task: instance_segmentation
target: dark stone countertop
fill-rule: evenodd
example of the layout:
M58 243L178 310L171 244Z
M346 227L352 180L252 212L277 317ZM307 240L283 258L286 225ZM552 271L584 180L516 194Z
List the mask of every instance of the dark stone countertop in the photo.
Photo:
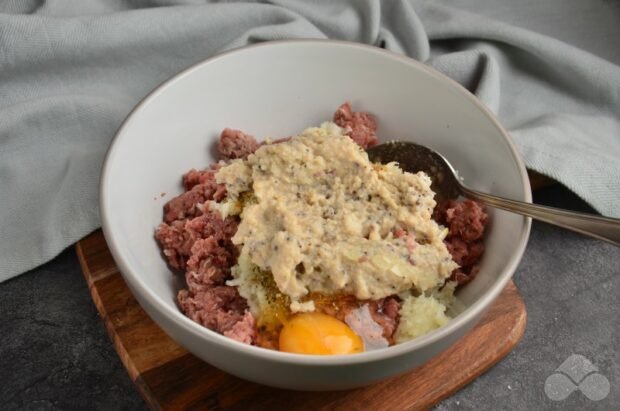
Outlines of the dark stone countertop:
M483 410L508 409L523 410L556 409L613 409L620 401L620 248L587 238L535 221L528 246L514 279L524 298L528 311L528 325L523 339L514 351L485 374L437 406L436 410L471 409ZM146 407L127 375L97 314L79 267L72 247L52 261L32 271L0 285L0 409L63 409L138 410ZM579 371L584 356L599 370L597 378L584 378L579 387L591 396L605 394L605 381L609 381L609 392L605 399L592 401L578 389L562 401L552 401L545 395L545 383L561 364L573 354L579 354L571 371ZM588 207L562 187L556 186L537 193L535 201L585 211ZM558 378L548 380L556 389L572 387Z

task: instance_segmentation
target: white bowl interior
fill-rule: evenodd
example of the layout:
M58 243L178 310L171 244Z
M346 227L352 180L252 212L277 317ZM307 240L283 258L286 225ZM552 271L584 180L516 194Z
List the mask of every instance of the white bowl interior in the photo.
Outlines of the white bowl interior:
M379 123L378 134L382 140L414 140L438 150L452 162L468 184L474 188L515 199L529 200L529 188L522 165L500 127L473 98L456 85L418 63L377 49L340 43L310 42L284 42L250 48L226 54L196 66L166 84L146 99L123 125L108 155L102 182L102 211L106 236L126 268L124 274L131 284L141 284L163 302L165 309L177 311L176 294L181 283L170 272L153 237L155 227L161 222L163 204L181 191L181 175L192 168L203 168L215 161L213 146L223 127L239 128L260 138L292 135L307 127L330 119L335 109L344 101L350 101L355 109L369 111L376 115ZM528 228L523 217L491 209L492 223L486 239L487 249L478 278L458 294L463 306L467 307L477 300L502 276L509 276L506 271Z

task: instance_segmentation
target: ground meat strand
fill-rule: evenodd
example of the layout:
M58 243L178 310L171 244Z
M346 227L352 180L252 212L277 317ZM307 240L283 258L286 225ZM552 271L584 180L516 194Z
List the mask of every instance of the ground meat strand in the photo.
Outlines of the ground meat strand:
M216 286L196 293L186 290L181 290L178 294L178 300L183 312L194 321L212 330L243 342L252 343L255 338L254 318L248 310L246 301L238 293L236 288L228 286Z
M369 308L373 320L383 328L383 335L390 343L390 345L393 344L393 335L398 325L399 319L400 301L395 297L388 297L384 299L369 302Z
M381 309L383 313L389 318L396 321L399 317L400 303L399 299L396 297L388 297L384 299Z
M478 263L484 252L484 245L482 239L488 220L488 216L483 205L471 200L458 201L450 200L437 206L434 212L433 217L437 222L448 227L449 232L445 240L446 245L454 260L460 267L454 270L449 280L456 281L460 286L469 283L479 271Z
M333 121L339 126L344 129L344 134L348 135L352 139L363 148L367 149L379 143L376 134L377 124L373 115L365 112L356 112L352 111L351 104L347 102L339 107L334 114Z
M231 251L231 247L221 246L214 237L209 237L205 239L199 239L195 241L191 248L190 257L187 262L186 282L190 291L197 292L216 285L223 285L226 280L230 275L230 267L235 264L235 256Z
M192 254L192 247L198 240L210 238L217 242L218 246L225 247L235 258L237 251L230 240L236 231L238 226L238 219L231 217L223 220L218 212L207 210L204 214L190 220L178 221L173 221L171 224L161 223L156 230L155 237L159 243L170 266L174 270L185 270L187 262Z
M237 230L239 223L238 217L227 217L226 219L222 219L218 211L206 210L204 214L186 222L185 229L191 231L198 233L201 238L213 237L221 245L229 245L234 248L230 240Z
M233 325L230 329L223 332L223 335L241 342L247 344L251 344L255 342L257 334L256 329L256 321L254 317L249 310L246 310L243 317Z
M374 116L369 113L352 111L351 105L348 102L341 105L334 114L333 121L344 130L344 134L350 137L363 148L366 149L379 143L376 134L377 125ZM258 143L254 136L237 129L225 128L221 133L217 147L220 158L226 160L245 158L256 151L259 147L266 143ZM273 141L269 144L276 144L288 141L291 137L284 137ZM190 176L194 179L194 173ZM185 188L189 189L190 185Z
M219 333L242 342L250 344L256 340L255 319L248 310L247 303L238 293L236 288L225 285L225 281L230 277L230 269L236 262L238 252L231 240L237 229L239 222L237 217L222 219L220 213L209 210L205 203L210 200L221 201L226 193L225 186L216 183L215 174L220 166L214 165L205 170L191 170L183 176L183 185L186 191L168 202L164 207L164 222L160 224L156 230L155 235L172 270L184 271L187 287L178 293L178 302L185 315L202 325Z
M481 240L476 240L469 242L464 241L462 237L454 236L446 240L446 245L453 258L454 261L462 267L471 267L479 261L484 251L484 246Z
M278 144L283 143L289 141L292 137L290 136L285 137L279 138L275 140L271 140L269 143L265 142L261 143L261 145L270 144Z
M221 133L217 148L221 158L227 160L245 158L250 154L254 153L258 149L260 145L255 138L251 135L239 130L229 128L225 128Z
M156 228L155 237L162 249L162 252L166 258L170 267L176 271L185 270L186 262L190 255L192 245L197 238L196 233L185 230L185 223L181 221L176 221L170 224L162 223Z
M208 170L199 171L193 169L184 175L183 184L187 191L172 199L164 205L164 223L170 223L177 220L183 220L201 215L204 209L204 203L209 200L220 201L225 197L226 193L225 185L216 183L215 174L218 167L213 167Z
M488 216L485 211L483 205L472 200L465 200L461 202L450 200L445 212L445 220L449 225L450 237L459 237L464 241L468 243L481 239L487 222Z
M215 183L215 175L220 168L220 164L215 163L211 165L208 169L204 170L200 170L192 169L183 175L183 184L185 191L191 190L195 185L200 184Z

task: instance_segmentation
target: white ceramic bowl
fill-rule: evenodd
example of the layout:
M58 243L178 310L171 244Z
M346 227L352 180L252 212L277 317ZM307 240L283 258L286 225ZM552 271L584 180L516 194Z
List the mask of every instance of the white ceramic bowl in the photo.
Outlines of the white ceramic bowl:
M242 344L210 331L185 317L176 306L176 295L182 280L172 275L161 256L153 236L155 227L162 219L162 205L181 191L180 176L189 169L204 167L216 160L212 148L222 129L228 127L238 128L259 136L287 136L331 118L333 111L344 101L352 102L354 109L373 112L379 121L378 135L381 139L414 140L440 151L454 164L469 185L480 190L520 200L531 201L530 189L525 169L510 138L493 116L466 90L446 77L418 62L377 48L350 43L322 41L291 41L265 43L225 53L189 68L158 87L136 107L121 127L107 155L102 174L100 204L104 234L113 256L131 290L146 312L173 338L197 356L221 369L245 379L273 386L305 390L343 389L368 384L409 370L423 363L451 345L472 328L510 279L522 255L529 235L530 221L520 216L493 210L481 270L476 279L457 294L465 309L446 326L415 340L382 350L347 356L308 356L278 352Z

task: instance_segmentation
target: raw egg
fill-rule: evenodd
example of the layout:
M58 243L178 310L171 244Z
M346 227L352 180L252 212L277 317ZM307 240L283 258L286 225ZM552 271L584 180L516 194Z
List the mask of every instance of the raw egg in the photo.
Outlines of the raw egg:
M344 322L325 314L314 312L295 314L285 324L280 333L279 340L279 347L280 351L295 353L321 355L348 354L364 352L364 345L362 339L348 326Z

